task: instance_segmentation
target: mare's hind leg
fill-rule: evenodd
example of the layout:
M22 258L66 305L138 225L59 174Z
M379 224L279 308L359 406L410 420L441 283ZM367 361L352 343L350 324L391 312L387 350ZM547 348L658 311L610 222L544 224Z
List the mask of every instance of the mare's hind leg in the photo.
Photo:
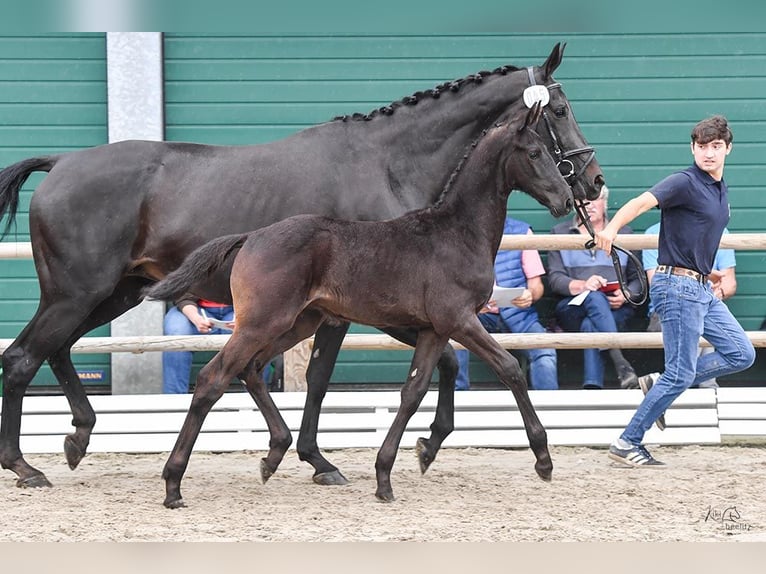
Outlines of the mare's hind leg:
M81 336L95 328L107 323L138 304L140 297L140 289L147 284L148 280L137 277L131 277L123 280L115 289L111 296L96 307L61 348L48 357L48 362L68 401L73 415L72 424L76 431L66 436L64 442L64 452L69 468L74 470L85 456L92 430L96 422L96 417L83 386L80 381L71 359L70 348Z
M4 393L0 418L0 464L3 468L12 470L18 476L17 485L30 487L51 486L49 482L42 472L29 465L24 459L19 445L23 397L30 382L44 360L62 349L88 312L87 302L83 298L67 297L48 305L43 298L35 315L4 353L2 357Z
M276 471L292 441L289 429L273 401L272 397L261 378L261 373L266 361L292 347L299 342L315 333L323 319L320 313L313 311L305 311L297 319L291 330L280 337L268 346L249 362L242 375L246 388L263 415L270 433L269 450L267 456L261 460L261 479L264 484Z
M439 379L438 398L434 420L430 427L431 433L430 438L419 437L416 444L416 452L420 467L421 473L425 473L435 458L444 440L454 429L454 405L455 383L458 371L458 364L453 348L448 344L444 348L437 364L439 372ZM417 340L417 332L413 330L388 328L382 330L400 341L415 347Z
M390 475L401 439L408 422L416 411L427 391L433 370L448 338L437 334L431 330L422 330L419 334L408 377L401 391L401 403L393 422L379 451L376 461L376 472L377 484L376 497L380 500L386 502L394 501L394 497L390 479Z
M347 485L348 481L339 470L320 454L317 442L318 422L322 404L328 388L331 375L344 337L349 327L348 322L337 326L325 324L320 326L315 336L313 348L306 375L308 390L297 443L297 452L300 460L308 462L315 470L313 482L323 485Z
M535 467L537 473L542 479L547 481L551 479L553 467L547 444L547 435L544 428L539 420L529 397L526 380L517 360L497 343L484 329L476 316L471 316L461 327L461 331L453 333L451 336L487 363L494 371L502 382L512 391L522 417L531 448L537 460Z

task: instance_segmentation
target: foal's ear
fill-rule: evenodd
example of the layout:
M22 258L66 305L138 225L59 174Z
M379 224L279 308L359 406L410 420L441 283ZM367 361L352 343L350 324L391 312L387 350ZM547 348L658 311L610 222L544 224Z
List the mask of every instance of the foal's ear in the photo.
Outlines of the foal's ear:
M544 74L544 79L547 80L551 79L553 72L558 68L563 58L563 53L567 43L557 43L548 57L543 66Z
M528 110L524 124L519 128L519 132L520 132L535 125L538 121L540 117L542 109L541 101L538 101Z

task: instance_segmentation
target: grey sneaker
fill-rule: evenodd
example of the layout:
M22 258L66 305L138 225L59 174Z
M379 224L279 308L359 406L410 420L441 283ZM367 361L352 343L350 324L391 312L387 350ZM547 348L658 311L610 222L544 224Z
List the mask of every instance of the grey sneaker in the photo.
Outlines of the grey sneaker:
M656 372L645 375L638 378L638 383L644 395L646 395L653 385L659 378L660 374ZM655 422L656 426L660 431L664 431L666 427L664 411Z
M632 446L626 449L623 449L613 443L609 449L608 455L611 459L631 467L639 467L643 466L650 467L665 467L665 463L656 460L648 451L644 446Z

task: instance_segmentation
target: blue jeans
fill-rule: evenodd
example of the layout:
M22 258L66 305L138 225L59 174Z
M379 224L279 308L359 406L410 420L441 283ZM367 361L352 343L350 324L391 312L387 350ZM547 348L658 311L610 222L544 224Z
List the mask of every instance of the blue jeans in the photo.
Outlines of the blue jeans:
M560 326L566 331L573 332L598 333L620 331L634 314L635 310L630 305L626 304L617 309L611 309L607 296L603 293L598 291L592 291L579 306L567 304L574 297L567 297L558 302L555 311L556 316ZM583 386L603 388L604 380L604 363L601 349L584 349L584 365Z
M529 363L530 383L532 388L536 390L558 390L557 369L557 357L555 349L518 349L527 359ZM458 374L455 385L456 390L466 390L470 388L469 375L469 350L456 350L459 367ZM486 330L491 333L507 333L511 332L499 314L489 313L483 313L478 316ZM538 322L532 322L525 332L530 333L544 333L546 329Z
M176 351L172 352L163 352L162 356L163 372L163 393L171 393L180 394L189 392L189 381L191 372L193 355L193 351ZM165 315L163 329L164 335L201 335L192 322L174 305ZM218 307L204 308L205 312L209 317L224 321L231 321L234 316L234 310L232 306ZM225 329L215 328L206 334L228 334L232 332Z
M691 278L657 273L651 283L650 296L661 319L665 357L664 371L649 391L621 436L623 440L635 445L641 444L645 433L658 418L684 390L701 381L741 371L750 367L755 359L755 351L744 331L725 304L713 295L708 285L703 285ZM701 335L715 348L714 352L698 356L698 343Z

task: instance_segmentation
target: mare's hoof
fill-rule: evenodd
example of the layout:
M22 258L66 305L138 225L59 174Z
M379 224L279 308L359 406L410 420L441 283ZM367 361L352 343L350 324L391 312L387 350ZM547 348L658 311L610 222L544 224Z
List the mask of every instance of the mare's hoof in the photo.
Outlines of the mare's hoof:
M376 497L380 502L389 503L393 502L395 499L393 492L389 490L385 492L378 490L375 494Z
M182 498L174 499L169 499L167 497L163 503L166 508L171 509L185 508L186 505Z
M64 453L70 470L74 470L79 464L85 456L85 450L79 447L71 435L65 436L64 445Z
M20 488L33 488L52 487L52 485L45 476L44 474L40 473L26 478L19 478L16 483L16 486Z
M268 480L274 473L277 469L271 469L267 463L266 458L261 459L260 466L260 471L262 483L265 484Z
M551 482L552 478L552 473L553 469L552 466L540 467L536 466L535 469L538 475L542 480L547 482Z
M316 474L313 477L313 481L317 484L327 486L341 486L348 485L349 481L345 477L338 469L334 471Z
M435 455L432 454L430 444L426 438L420 437L417 441L415 450L418 458L421 474L425 473L435 459Z

